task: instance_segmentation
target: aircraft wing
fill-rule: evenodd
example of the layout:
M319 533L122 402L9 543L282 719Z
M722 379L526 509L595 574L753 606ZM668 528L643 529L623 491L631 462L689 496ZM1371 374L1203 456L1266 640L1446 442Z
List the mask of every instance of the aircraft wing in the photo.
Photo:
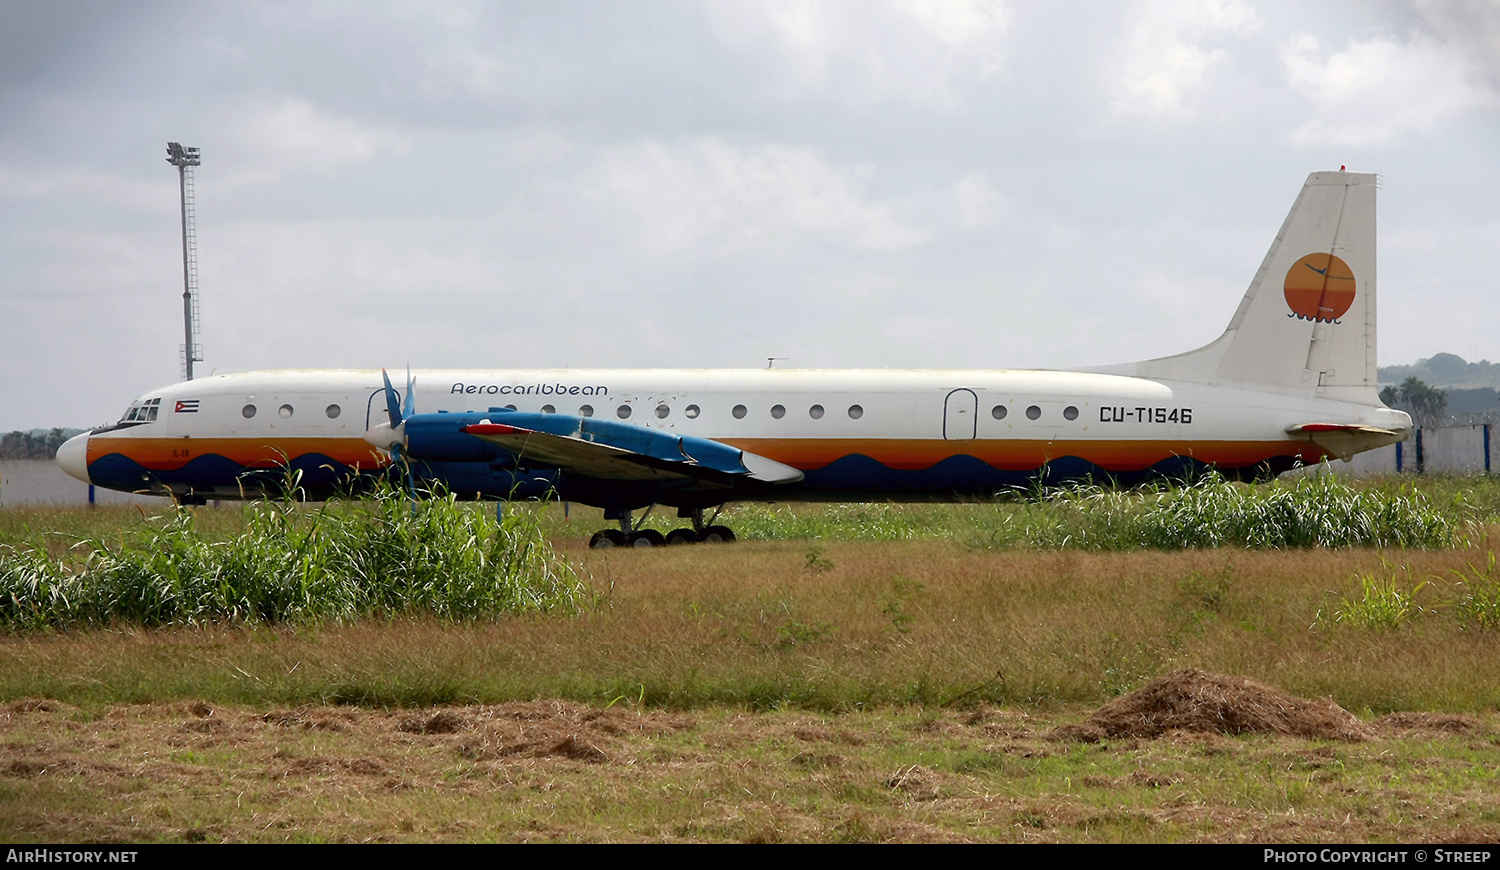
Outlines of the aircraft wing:
M788 465L709 439L676 434L623 423L568 415L502 411L487 413L417 415L407 420L405 432L410 456L440 458L455 437L479 439L514 455L518 464L529 467L556 468L571 474L602 480L640 481L686 479L726 485L747 479L773 484L801 481L804 473Z
M1346 461L1358 452L1398 442L1405 438L1407 432L1360 424L1325 422L1309 422L1288 426L1285 431L1294 436L1299 435L1323 448L1337 457Z

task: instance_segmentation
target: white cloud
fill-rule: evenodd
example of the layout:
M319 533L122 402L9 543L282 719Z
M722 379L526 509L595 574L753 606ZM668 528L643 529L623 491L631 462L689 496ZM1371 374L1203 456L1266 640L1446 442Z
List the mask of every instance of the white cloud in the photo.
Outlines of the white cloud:
M970 46L995 63L999 62L998 47L995 43L1005 35L1008 13L1003 3L984 0L892 0L892 9L920 25L938 43L954 47Z
M570 138L558 131L548 128L522 132L513 139L507 148L510 158L518 164L527 165L543 165L559 161L573 153L576 147Z
M1479 74L1484 76L1492 90L1500 85L1500 4L1490 0L1415 0L1414 6L1424 25L1451 50L1463 52Z
M1477 75L1467 53L1426 34L1412 34L1405 42L1386 36L1350 41L1342 52L1326 51L1316 37L1301 33L1291 40L1283 52L1283 65L1291 85L1311 102L1315 115L1290 134L1292 143L1300 146L1349 145L1381 145L1404 133L1431 131L1476 108L1494 106L1496 96Z
M429 95L490 97L501 93L507 68L483 41L484 30L474 7L465 4L449 2L431 2L402 11L403 17L410 16L410 25L423 36L413 41L426 68L419 74L420 89Z
M57 255L39 269L49 292L84 293L103 291L116 296L153 296L165 302L182 294L182 266L180 242L169 234L139 230L70 228L37 234L35 243L46 246Z
M968 226L980 226L990 221L1001 198L994 190L984 172L969 172L955 185L954 194L955 203L961 224Z
M772 250L788 247L804 236L831 238L858 248L885 250L907 248L924 242L926 233L903 222L893 204L874 201L864 191L868 168L834 166L815 149L777 145L740 147L715 137L703 137L673 147L656 142L602 149L595 164L580 181L586 195L629 214L641 247L656 255L695 247L721 254L750 250Z
M398 0L327 0L317 3L275 1L252 6L250 13L273 33L291 35L327 46L328 56L347 63L366 64L373 57L379 61L363 67L371 73L366 80L388 95L418 95L427 100L438 100L491 97L502 91L506 69L497 50L511 33L497 34L488 17L505 14L500 4L460 0L426 0L417 4Z
M1143 5L1129 34L1122 64L1110 72L1114 80L1112 107L1117 115L1159 119L1191 115L1194 102L1209 86L1214 70L1229 63L1232 54L1223 47L1210 47L1206 44L1225 36L1247 36L1258 28L1258 19L1241 0L1176 0Z
M160 178L147 179L89 170L76 171L64 174L52 174L0 166L0 196L18 199L38 199L44 197L77 196L90 203L92 207L107 206L127 211L155 213L176 216L178 208L175 178L164 186Z
M212 128L219 132L217 148L205 148L205 160L216 159L208 154L211 149L223 155L223 165L237 167L234 175L224 179L228 183L266 183L304 175L336 176L347 167L361 165L388 154L402 155L410 151L411 140L397 131L365 125L355 119L320 110L306 100L288 96L275 99L252 99L228 109Z
M767 95L780 100L834 99L867 106L887 101L949 109L963 105L952 84L959 78L983 78L1002 66L1001 46L1007 32L1010 15L1002 0L894 0L851 2L820 2L793 0L756 4L729 0L707 4L704 13L710 30L720 42L741 54L765 57L767 69L762 80Z

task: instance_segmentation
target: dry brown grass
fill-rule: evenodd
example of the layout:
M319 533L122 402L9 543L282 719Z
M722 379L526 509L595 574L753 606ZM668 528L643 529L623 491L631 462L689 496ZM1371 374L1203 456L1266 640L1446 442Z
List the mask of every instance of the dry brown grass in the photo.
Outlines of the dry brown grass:
M321 627L142 631L135 629L0 638L0 699L42 695L78 703L203 698L264 705L341 702L397 707L555 697L602 705L623 698L684 710L704 704L849 709L876 704L1100 704L1180 667L1249 677L1306 697L1326 697L1359 714L1411 709L1458 713L1500 707L1500 632L1466 630L1440 610L1424 612L1398 631L1381 632L1318 624L1318 613L1358 587L1353 575L1404 568L1413 580L1432 579L1420 596L1428 607L1455 582L1450 572L1484 556L1480 551L1358 551L1122 553L971 551L945 541L828 543L820 554L832 567L810 569L806 544L779 542L650 551L588 552L577 541L564 544L603 597L599 610L574 618L511 618L463 623L403 619Z
M109 706L91 711L45 699L8 704L0 717L0 836L11 842L278 841L442 841L1053 842L1085 841L1414 842L1491 841L1500 836L1500 796L1475 774L1500 760L1495 714L1470 717L1460 730L1402 719L1376 724L1362 743L1326 742L1284 735L1228 735L1173 730L1154 740L1125 739L1060 745L1051 734L1087 714L1071 708L1043 716L987 706L965 711L876 711L832 715L707 709L693 715L552 701L460 706L419 712L307 707L262 711L200 702Z
M571 538L559 545L591 577L604 605L577 618L511 618L463 623L402 619L349 625L36 634L0 637L0 838L15 840L473 840L988 841L1177 840L1322 841L1490 839L1500 835L1500 793L1489 785L1500 760L1500 636L1464 629L1436 607L1458 569L1485 559L1482 550L1115 553L987 551L943 541L818 542L750 542L731 547L591 552ZM1287 734L1220 734L1168 729L1156 739L1101 734L1099 743L1057 742L1054 730L1083 722L1091 711L1184 667L1244 678L1299 698L1330 698L1364 722L1366 741L1333 743ZM1394 569L1428 584L1413 622L1388 633L1318 624L1318 611L1357 588L1353 575Z

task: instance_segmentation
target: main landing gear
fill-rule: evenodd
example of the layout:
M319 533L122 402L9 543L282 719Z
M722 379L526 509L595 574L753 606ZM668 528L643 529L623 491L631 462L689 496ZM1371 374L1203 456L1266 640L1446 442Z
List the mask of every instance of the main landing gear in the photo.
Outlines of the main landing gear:
M726 526L712 524L722 509L722 504L705 524L703 508L679 509L678 518L691 518L694 527L675 529L664 536L655 530L639 528L654 509L654 504L639 520L632 523L630 510L606 510L606 519L618 519L620 529L605 529L594 534L588 543L591 549L601 549L620 547L646 548L668 545L700 543L729 543L736 540L733 531Z

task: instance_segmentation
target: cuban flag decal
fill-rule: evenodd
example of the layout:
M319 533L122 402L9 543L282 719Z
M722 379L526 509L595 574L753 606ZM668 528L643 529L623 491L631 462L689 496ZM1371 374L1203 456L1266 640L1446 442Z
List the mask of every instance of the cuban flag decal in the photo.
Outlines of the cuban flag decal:
M174 413L197 413L199 409L199 404L200 400L182 400L175 403Z

